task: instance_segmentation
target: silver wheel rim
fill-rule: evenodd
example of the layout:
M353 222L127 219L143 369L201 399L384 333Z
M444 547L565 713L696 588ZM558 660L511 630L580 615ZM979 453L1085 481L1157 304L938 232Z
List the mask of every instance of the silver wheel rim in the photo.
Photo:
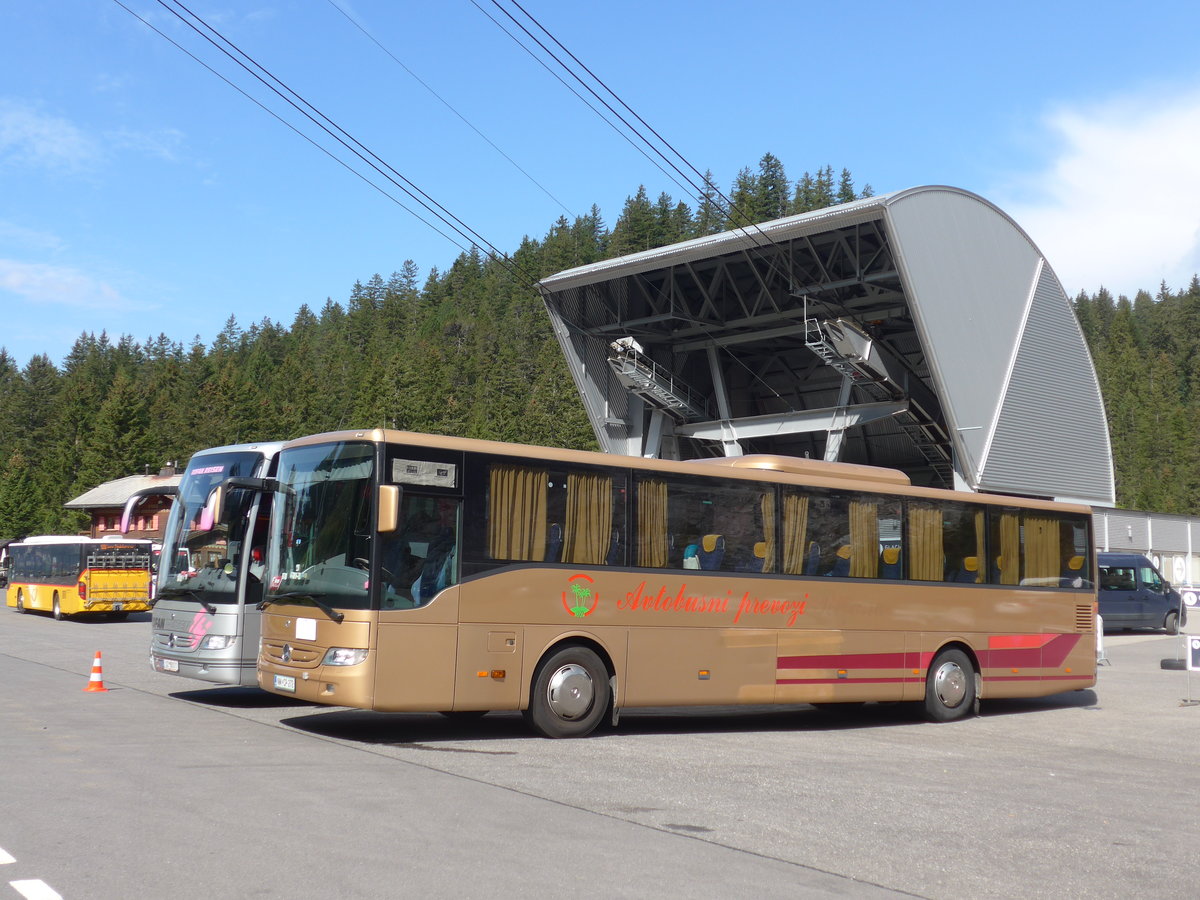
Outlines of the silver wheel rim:
M948 708L953 708L961 704L966 695L968 686L968 678L962 667L955 663L946 661L935 672L933 682L933 689L939 701Z
M561 667L550 677L547 687L547 703L552 712L562 720L575 720L581 718L591 709L595 695L594 683L588 670L579 664L571 663Z

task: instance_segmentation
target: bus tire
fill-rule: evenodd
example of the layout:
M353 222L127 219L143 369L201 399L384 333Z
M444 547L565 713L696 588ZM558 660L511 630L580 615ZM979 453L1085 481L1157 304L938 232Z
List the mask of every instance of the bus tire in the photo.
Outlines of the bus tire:
M16 599L16 612L22 614L26 613L23 596L23 591L18 588Z
M548 738L562 738L583 737L591 733L600 723L611 705L611 694L608 671L598 655L587 647L572 645L560 649L544 659L538 667L534 677L529 705L523 716L534 731Z
M53 596L52 605L52 615L55 620L60 621L63 619L63 614L61 608L59 596L56 591Z
M1171 611L1166 615L1164 623L1164 630L1167 635L1178 635L1180 630L1179 625L1179 616L1177 611Z
M963 717L975 711L977 703L976 677L974 668L965 652L956 648L950 648L938 654L929 669L926 677L925 709L927 716L934 722L949 722Z

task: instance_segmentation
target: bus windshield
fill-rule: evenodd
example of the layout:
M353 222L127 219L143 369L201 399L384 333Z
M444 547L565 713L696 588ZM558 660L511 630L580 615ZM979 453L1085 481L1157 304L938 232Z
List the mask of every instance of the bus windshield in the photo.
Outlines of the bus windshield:
M219 523L206 513L206 505L214 488L231 476L253 476L263 454L256 451L232 451L193 456L181 480L178 497L172 507L164 537L157 597L191 598L203 604L238 602L237 581L242 562L249 511L254 498L253 491L231 490L226 500L227 513ZM255 548L261 561L262 548Z
M374 469L372 444L350 442L297 447L284 452L280 458L278 479L280 487L274 508L269 564L273 577L266 599L311 604L320 608L365 609L369 606L368 568L371 555L371 491Z

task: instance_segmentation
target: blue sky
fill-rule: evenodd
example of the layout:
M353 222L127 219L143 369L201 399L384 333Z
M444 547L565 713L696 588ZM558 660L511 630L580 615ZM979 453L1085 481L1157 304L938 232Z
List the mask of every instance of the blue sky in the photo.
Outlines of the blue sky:
M949 184L979 193L1012 215L1046 254L1069 293L1185 287L1200 265L1200 5L1194 2L855 3L678 0L610 0L602 4L524 0L521 5L701 171L709 168L722 188L768 151L782 160L791 179L828 164L881 193L924 184ZM390 274L411 258L423 274L449 265L461 249L370 187L109 0L0 4L0 343L21 366L39 352L59 363L82 331L210 343L231 314L244 326L268 318L289 325L300 306L345 301L355 281ZM485 16L504 16L490 0L189 0L187 6L493 245L511 252L525 234L540 238L559 215L581 215L596 203L610 227L637 186L695 203ZM144 19L310 134L317 132L153 0L121 0Z

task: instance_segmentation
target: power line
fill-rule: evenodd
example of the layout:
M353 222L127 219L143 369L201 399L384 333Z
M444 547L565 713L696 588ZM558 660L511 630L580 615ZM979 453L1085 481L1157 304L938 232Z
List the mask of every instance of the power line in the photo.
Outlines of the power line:
M308 143L395 203L411 215L460 248L466 250L452 238L394 196L307 135L270 108L159 29L146 19L119 0L112 1L190 58Z
M466 252L470 246L481 249L527 287L535 286L536 279L472 228L374 153L204 20L178 0L173 0L174 7L164 0L156 0L160 5L342 146L417 203L466 242L465 246L410 209L359 171L318 144L274 112L147 22L118 0L113 1L121 7L266 111L388 197L416 218Z
M653 128L601 79L584 64L567 48L535 17L527 11L515 0L508 0L518 10L569 57L589 78L654 136L661 148L615 109L588 84L586 80L534 35L496 0L491 0L492 4L502 12L548 56L598 100L629 131L687 183L686 187L655 163L675 184L685 191L689 190L698 201L705 202L705 189L711 189L725 206L719 210L725 219L736 228L751 228L761 233L756 223L670 143ZM691 170L703 183L703 187L695 183L669 156L674 158L685 167ZM583 101L612 127L617 128L588 102ZM536 56L522 44L527 53ZM470 0L479 9L477 0ZM745 223L739 226L738 217ZM572 91L582 100L578 92Z
M408 66L403 62L359 22L333 0L326 1L399 66L456 116L469 127L482 139L548 197L573 218L579 216L569 208L506 153Z
M246 53L179 0L156 0L162 6L331 137L398 187L462 237L475 245L486 246L498 255L503 255L486 240L404 176L388 164ZM186 13L187 18L176 9L176 5Z
M617 111L602 97L569 65L532 33L496 0L491 2L549 57L581 85L635 136L688 184L699 202L705 202L705 188L714 191L725 205L717 211L751 242L750 252L757 252L769 271L788 281L788 274L780 269L775 259L763 253L764 246L759 237L768 245L772 243L756 222L741 210L671 144L667 141L610 88L572 53L547 29L515 0L509 1L598 85L657 139L668 152L703 180L704 188L700 187L649 138ZM723 348L734 362L746 370L753 379L761 383L781 401L783 397L743 360L727 348ZM543 62L543 66L620 135L620 130L594 106L561 79ZM536 55L474 0L470 1L536 60ZM621 135L671 180L684 190L689 190L626 136ZM643 274L637 277L661 295L662 289L651 286ZM711 337L713 331L702 322L697 323ZM736 225L735 216L744 220L747 225Z

